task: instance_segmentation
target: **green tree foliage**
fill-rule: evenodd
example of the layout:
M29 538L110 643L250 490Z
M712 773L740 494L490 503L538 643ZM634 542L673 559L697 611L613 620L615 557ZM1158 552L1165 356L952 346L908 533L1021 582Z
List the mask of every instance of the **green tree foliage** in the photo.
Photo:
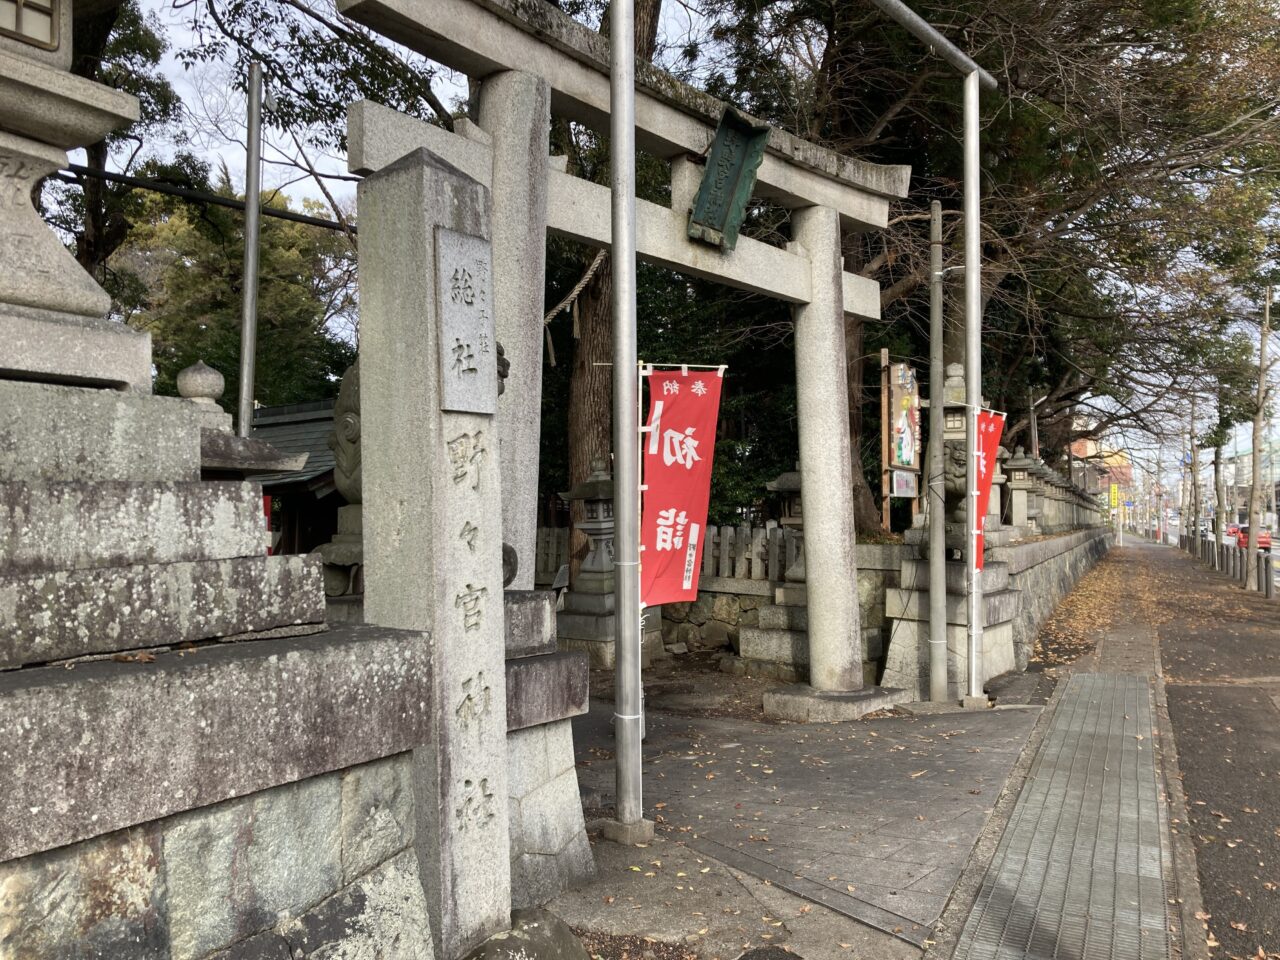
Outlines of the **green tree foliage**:
M241 212L215 206L193 205L158 194L140 194L130 239L118 253L119 273L133 279L119 288L133 294L117 306L130 325L152 333L157 393L175 394L175 377L180 370L200 359L222 372L228 384L221 403L231 410L238 394L244 243ZM261 223L255 399L268 405L316 400L336 394L338 377L355 358L354 343L342 336L344 321L353 310L351 272L354 265L346 238L332 231L264 216ZM263 195L264 205L288 209L287 199L277 193ZM212 189L222 196L235 197L225 173Z
M1027 394L1042 395L1048 447L1060 449L1073 437L1129 423L1157 431L1183 399L1178 383L1199 359L1186 332L1209 329L1232 311L1233 283L1269 252L1263 220L1275 197L1280 166L1280 111L1276 102L1278 37L1273 5L1237 0L1183 0L1118 4L1105 0L1045 4L1032 0L923 0L912 7L979 60L999 80L1001 91L984 95L982 170L985 288L984 393L996 407L1010 410L1013 441L1027 428ZM928 278L925 204L936 197L946 206L949 260L957 263L960 243L960 78L866 0L718 0L714 26L690 52L712 91L806 137L869 160L913 165L912 195L895 211L889 232L868 235L848 250L851 267L882 282L885 324L868 330L865 357L901 331L912 332L907 353L923 354ZM958 315L958 285L951 286L949 311Z
M137 0L126 0L122 4L74 19L72 72L137 97L140 107L140 121L86 148L86 166L92 171L104 171L114 155L120 169L128 171L140 162L149 162L152 173L181 180L189 176L186 159L180 156L174 163L153 160L155 139L167 146L173 145L174 123L181 113L181 102L160 66L169 45L155 14L143 15ZM80 178L75 186L52 180L43 199L50 222L73 240L75 254L82 265L111 291L114 281L107 263L128 234L134 198L130 188L112 184L92 175Z

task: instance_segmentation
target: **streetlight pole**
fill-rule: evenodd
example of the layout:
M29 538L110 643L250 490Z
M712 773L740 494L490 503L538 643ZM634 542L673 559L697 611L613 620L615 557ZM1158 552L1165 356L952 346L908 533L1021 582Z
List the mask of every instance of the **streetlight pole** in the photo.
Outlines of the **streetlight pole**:
M982 587L978 543L985 504L981 504L977 487L977 419L982 400L981 367L981 251L979 137L980 86L994 91L999 87L992 76L900 0L871 0L874 5L901 25L964 75L964 278L965 364L966 396L966 571L968 663L967 698L983 698L983 681L981 663L982 633Z

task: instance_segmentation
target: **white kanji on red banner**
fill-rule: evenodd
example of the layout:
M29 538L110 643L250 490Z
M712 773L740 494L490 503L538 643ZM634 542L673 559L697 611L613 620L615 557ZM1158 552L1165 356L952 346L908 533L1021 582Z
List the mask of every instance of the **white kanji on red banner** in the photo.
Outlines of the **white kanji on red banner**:
M641 598L646 606L696 599L700 555L709 502L711 472L722 377L714 371L684 372L678 369L649 373L650 411L643 460L644 493L641 528Z
M978 491L978 501L981 505L980 515L978 519L975 557L977 569L982 569L984 544L983 533L992 486L993 475L1005 420L1005 414L987 410L980 410L977 416L977 440L975 453L977 469Z

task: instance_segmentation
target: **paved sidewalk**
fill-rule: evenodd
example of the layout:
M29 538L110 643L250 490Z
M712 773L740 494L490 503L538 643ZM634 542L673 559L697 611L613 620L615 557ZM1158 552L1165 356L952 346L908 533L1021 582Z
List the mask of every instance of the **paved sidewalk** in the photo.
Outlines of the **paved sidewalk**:
M1171 727L1168 723L1156 621L1159 600L1148 568L1155 546L1137 545L1115 551L1108 562L1132 565L1134 592L1125 623L1112 623L1095 651L1073 666L1048 707L1047 729L959 938L953 960L1005 960L1011 958L1078 960L1163 960L1183 956L1186 904L1199 904L1185 837L1178 837L1171 828L1185 818Z
M1053 717L954 955L957 960L996 958L1114 958L1118 960L1165 960L1170 954L1167 878L1172 877L1172 851L1156 753L1151 680L1146 676L1115 674L1081 674L1071 677L1058 700Z
M804 725L760 724L650 712L644 753L645 809L661 818L661 833L705 856L920 947L929 937L1041 710L1037 706L916 718L894 717L849 723ZM574 722L580 784L611 801L614 775L608 703Z

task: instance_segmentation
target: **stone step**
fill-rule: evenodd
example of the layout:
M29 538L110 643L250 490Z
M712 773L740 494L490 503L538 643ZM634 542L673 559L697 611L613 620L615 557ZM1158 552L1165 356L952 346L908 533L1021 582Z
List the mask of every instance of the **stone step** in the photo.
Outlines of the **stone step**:
M739 655L742 659L774 662L795 665L807 665L809 661L808 636L806 631L743 626L739 630ZM864 628L862 632L862 660L877 660L883 655L883 635L880 628Z
M929 624L923 621L909 620L891 620L888 625L888 649L882 685L906 688L914 692L916 699L927 700L929 693ZM1007 622L983 629L983 674L986 679L1015 669L1013 623ZM968 638L966 625L948 624L946 630L949 684L954 692L964 689L966 673Z
M924 560L907 559L902 562L900 570L900 586L907 589L928 589L929 579L929 563ZM1009 563L989 561L985 563L982 578L984 591L995 592L1006 589L1009 583ZM963 594L965 582L965 564L959 561L946 562L946 591L952 594Z
M744 626L740 628L739 647L740 656L745 659L768 661L796 665L807 665L809 661L808 638L804 631L776 629Z
M807 685L802 684L769 691L763 694L763 710L767 717L801 723L812 722L831 722L855 720L870 713L912 700L910 691L883 687L869 686L854 692L834 692L816 691Z
M4 306L0 311L0 341L5 347L0 353L0 378L85 385L130 390L148 395L151 391L151 334L136 331L118 322L41 310Z
M927 621L929 614L929 594L927 590L913 590L889 587L886 591L886 616L890 618L923 621ZM984 592L982 599L985 612L984 624L989 626L1011 621L1018 615L1021 598L1020 591L1007 589L993 592ZM947 622L951 624L967 624L966 597L948 593L946 599Z
M56 665L0 673L0 770L5 770L5 789L0 791L0 862L399 753L430 741L433 711L441 710L433 691L428 634L354 624L308 637L212 645L186 655L177 651L158 654L153 661L81 663L71 670Z
M318 555L304 556L260 556L218 560L66 570L0 577L0 669L83 656L266 632L325 621L325 606Z
M506 660L506 712L508 732L567 719L585 713L588 707L589 656L581 650L530 656Z
M763 629L770 630L790 630L803 631L807 629L807 606L791 606L767 605L759 608L759 617L758 626Z
M196 481L200 479L201 435L197 406L186 400L127 392L0 379L0 482Z
M9 575L43 571L219 559L265 554L266 532L260 485L246 482L110 482L102 483L0 483L0 569Z

